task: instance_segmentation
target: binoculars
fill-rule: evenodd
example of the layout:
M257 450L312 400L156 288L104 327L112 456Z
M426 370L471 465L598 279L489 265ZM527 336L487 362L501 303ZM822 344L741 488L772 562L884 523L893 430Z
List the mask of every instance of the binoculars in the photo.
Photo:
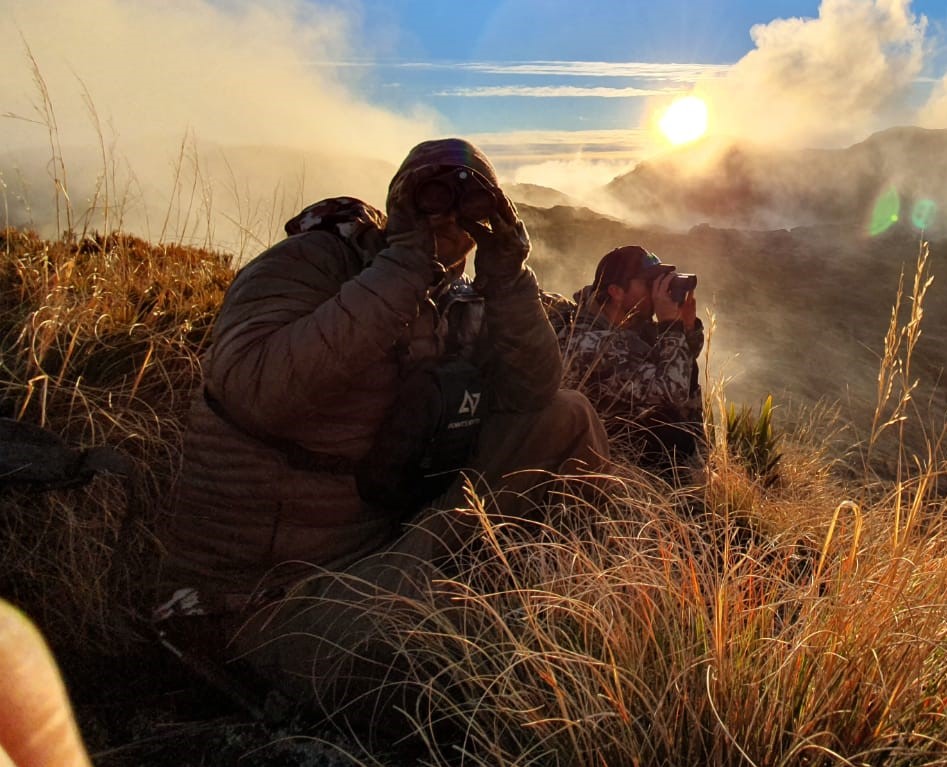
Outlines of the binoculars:
M687 294L695 289L697 284L697 275L690 273L676 273L674 265L659 263L653 254L648 254L655 260L646 262L644 268L650 272L646 277L649 289L655 280L670 272L673 276L669 282L668 293L676 303L683 304Z
M419 183L414 192L414 201L417 211L425 215L448 214L455 211L460 219L471 221L487 221L497 210L497 197L493 186L482 176L469 168L456 167Z
M695 289L697 284L697 278L696 274L680 273L675 273L670 281L669 294L676 303L683 304L687 294Z

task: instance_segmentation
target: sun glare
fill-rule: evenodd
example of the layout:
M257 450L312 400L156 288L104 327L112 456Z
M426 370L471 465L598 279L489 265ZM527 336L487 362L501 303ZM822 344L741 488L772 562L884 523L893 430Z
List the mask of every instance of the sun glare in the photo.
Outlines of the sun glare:
M701 99L694 96L688 96L674 101L666 110L658 123L661 131L672 144L677 145L693 141L703 136L707 129L708 117L707 104Z

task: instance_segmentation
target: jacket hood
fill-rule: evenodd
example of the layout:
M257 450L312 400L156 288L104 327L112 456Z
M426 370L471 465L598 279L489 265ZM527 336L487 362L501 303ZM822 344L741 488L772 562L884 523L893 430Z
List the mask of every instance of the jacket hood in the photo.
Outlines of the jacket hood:
M409 152L391 181L389 187L387 204L390 208L392 191L401 177L408 172L427 166L444 166L467 167L482 175L494 186L499 186L496 171L484 153L476 146L465 140L457 138L447 138L426 141L417 145Z

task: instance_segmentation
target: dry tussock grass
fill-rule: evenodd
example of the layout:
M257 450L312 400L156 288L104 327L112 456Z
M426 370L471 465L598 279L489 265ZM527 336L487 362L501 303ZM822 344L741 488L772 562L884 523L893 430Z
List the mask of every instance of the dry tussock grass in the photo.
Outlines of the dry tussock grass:
M904 424L916 412L911 401L910 355L919 330L927 254L922 248L906 327L896 306L879 384L878 414L867 441L842 455L830 449L841 430L834 407L810 408L782 438L778 483L761 483L717 434L702 476L681 487L634 470L593 483L579 479L551 505L546 523L497 522L489 501L470 492L470 505L480 517L482 551L432 598L385 626L400 655L413 671L415 733L428 742L432 764L507 765L942 765L947 749L947 532L944 523L942 430L930 429L926 456L907 451ZM870 460L888 430L893 439L894 480L882 481ZM437 738L449 722L461 737L449 744ZM443 593L451 594L454 605L445 609Z
M198 361L223 293L233 274L228 258L212 252L172 245L159 247L121 234L45 241L31 231L0 230L0 358L4 372L0 382L0 414L49 428L76 449L110 444L131 456L139 471L130 480L104 475L85 486L39 494L30 488L6 487L6 509L2 518L0 582L5 594L29 608L56 643L115 646L114 601L127 605L144 587L143 576L156 551L149 531L154 508L176 470L183 421L191 391L200 378ZM112 570L115 548L124 523L123 558Z
M389 630L403 657L414 667L418 706L411 712L417 731L428 738L436 764L456 763L459 747L470 765L932 764L947 754L947 660L943 651L947 586L947 536L938 524L921 534L893 535L894 498L865 508L845 499L831 483L811 494L803 521L789 519L777 496L738 515L732 512L733 492L721 494L709 487L716 482L737 483L732 474L675 496L650 483L613 480L599 499L589 499L588 490L563 498L557 515L538 528L493 523L482 500L470 498L481 519L485 549L477 560L445 587L465 610L444 609L442 600L416 604L414 613ZM436 740L447 719L464 735L460 746L445 747ZM917 508L931 521L943 513L943 502L928 496ZM747 517L771 509L778 511L757 527Z
M897 453L895 481L881 481L870 460L886 438L903 447L901 428L912 415L909 354L919 325L902 333L897 310L879 388L879 414L871 438L846 456L834 447L847 436L833 407L820 406L799 412L780 443L779 481L764 486L715 433L706 466L675 484L626 466L618 477L564 478L542 525L491 522L490 499L470 494L471 509L480 518L482 547L443 588L453 596L451 610L439 599L416 603L408 619L385 628L413 675L415 735L427 740L430 764L511 765L716 765L935 764L947 753L947 604L947 541L940 481L944 468L939 432L930 428L928 456ZM87 485L43 494L8 487L0 530L0 587L29 611L56 643L116 652L115 603L135 604L156 551L150 535L151 513L177 467L184 412L199 375L197 360L232 272L228 259L210 251L150 244L124 236L45 242L30 232L7 230L0 234L0 334L3 371L0 393L1 414L49 427L75 447L110 444L128 452L141 470L137 488L105 475ZM131 496L147 503L134 526L118 579L108 577ZM911 319L916 318L926 278L915 281ZM462 737L451 743L439 739L446 723Z

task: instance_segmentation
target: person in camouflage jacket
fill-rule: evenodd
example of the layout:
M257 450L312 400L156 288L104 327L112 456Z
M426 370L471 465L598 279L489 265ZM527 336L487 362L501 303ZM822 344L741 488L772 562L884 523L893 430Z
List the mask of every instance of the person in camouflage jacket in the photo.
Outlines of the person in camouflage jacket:
M564 383L586 393L604 421L612 443L631 450L642 463L651 468L665 468L695 454L702 434L702 395L699 383L697 359L703 346L703 330L692 290L679 305L668 293L675 267L661 263L656 255L633 244L610 251L599 261L593 283L576 293L571 322L562 322L562 302L546 298L547 310L557 327L565 365Z

